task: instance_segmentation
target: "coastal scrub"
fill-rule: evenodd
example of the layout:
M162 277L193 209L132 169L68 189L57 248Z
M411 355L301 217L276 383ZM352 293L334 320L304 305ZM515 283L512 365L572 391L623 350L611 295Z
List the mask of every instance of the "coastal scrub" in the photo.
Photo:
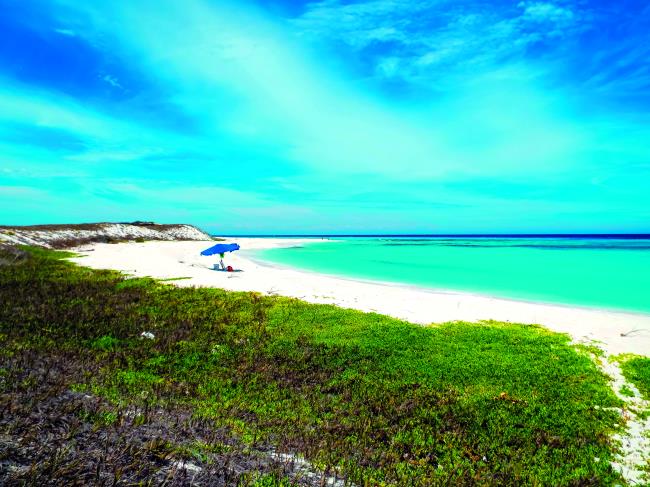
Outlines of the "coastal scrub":
M4 346L0 354L0 439L0 482L116 481L206 485L217 481L225 485L318 485L327 481L361 485L613 485L625 483L609 464L615 454L610 435L620 427L620 416L612 409L620 405L605 377L588 357L571 347L569 337L535 326L494 322L441 324L423 327L384 316L286 298L204 288L179 288L149 279L128 279L118 273L80 268L62 259L66 254L29 248L22 260L4 258L0 269L0 333Z
M635 356L626 357L621 360L621 369L626 379L633 383L637 388L645 400L650 400L650 358Z

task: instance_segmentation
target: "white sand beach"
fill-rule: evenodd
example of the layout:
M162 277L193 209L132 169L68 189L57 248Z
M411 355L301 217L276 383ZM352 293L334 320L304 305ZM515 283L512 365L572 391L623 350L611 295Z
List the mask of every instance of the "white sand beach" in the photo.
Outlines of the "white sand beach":
M594 341L608 354L631 353L650 355L650 315L628 313L510 300L456 292L444 292L391 284L365 282L279 267L254 261L248 251L274 247L298 245L309 241L296 239L237 238L242 250L226 256L226 263L240 272L222 272L211 270L218 257L201 257L199 252L215 242L195 241L160 241L140 243L104 244L92 244L77 249L81 257L70 259L78 264L94 268L119 270L134 276L148 276L156 278L188 278L169 282L179 286L207 286L239 291L249 291L293 297L314 303L326 303L359 310L384 314L416 323L424 324L457 321L497 320L518 323L540 324L552 330L569 334L578 342L588 343Z

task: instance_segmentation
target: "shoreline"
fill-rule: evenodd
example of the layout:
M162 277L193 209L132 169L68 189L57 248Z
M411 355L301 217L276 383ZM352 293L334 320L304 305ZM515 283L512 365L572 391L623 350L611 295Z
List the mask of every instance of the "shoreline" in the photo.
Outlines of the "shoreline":
M211 267L218 259L200 256L199 252L211 244L205 241L183 241L85 245L75 250L83 256L69 259L77 264L89 267L122 271L138 277L151 277L159 279L186 278L171 282L179 286L217 287L234 291L250 291L296 298L313 303L330 304L366 312L373 312L424 325L456 321L474 322L488 320L541 325L550 330L568 334L577 342L597 345L610 355L625 353L647 355L650 348L650 316L640 313L510 299L455 291L436 290L396 283L363 280L319 273L274 265L255 258L248 251L290 246L315 241L307 238L237 238L243 250L226 256L225 262L242 272L230 273L213 271Z
M390 287L398 287L407 290L426 293L464 297L463 296L534 305L548 306L571 309L627 315L639 318L650 318L650 312L636 311L614 308L564 303L540 300L499 296L487 293L428 287L420 285L388 281L377 280L333 274L294 267L260 259L255 256L251 256L249 252L243 251L247 259L261 267L266 267L281 270L290 270L312 275L352 282Z

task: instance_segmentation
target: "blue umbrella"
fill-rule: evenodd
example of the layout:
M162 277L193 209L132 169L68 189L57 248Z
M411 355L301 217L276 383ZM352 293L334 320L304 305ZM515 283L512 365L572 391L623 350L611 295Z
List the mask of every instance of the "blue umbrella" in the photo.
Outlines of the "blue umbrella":
M234 243L235 244L217 244L201 252L201 255L208 256L218 254L222 254L226 252L230 252L241 249L238 244Z

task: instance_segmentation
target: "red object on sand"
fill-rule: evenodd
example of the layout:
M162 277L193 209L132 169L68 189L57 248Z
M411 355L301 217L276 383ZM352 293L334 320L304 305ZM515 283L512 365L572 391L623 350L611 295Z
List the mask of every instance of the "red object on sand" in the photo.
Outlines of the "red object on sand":
M232 266L227 266L227 271L229 272L233 272L233 270Z

